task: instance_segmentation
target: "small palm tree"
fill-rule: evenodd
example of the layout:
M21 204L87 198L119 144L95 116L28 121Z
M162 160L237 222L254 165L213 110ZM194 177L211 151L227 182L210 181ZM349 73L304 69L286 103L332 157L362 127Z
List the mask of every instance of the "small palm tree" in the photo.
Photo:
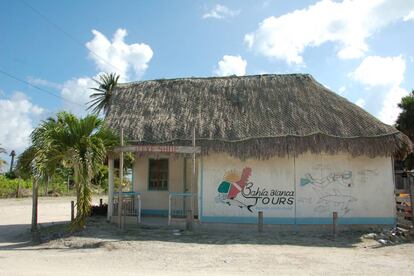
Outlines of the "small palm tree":
M89 110L92 109L92 112L96 114L103 112L106 117L109 112L110 108L110 98L111 100L113 90L116 86L118 82L120 76L114 73L106 73L99 76L99 80L94 79L94 80L98 86L97 88L90 88L97 91L90 96L92 100L88 102L89 105L87 109Z
M1 159L1 155L0 157L0 170L6 163L7 165L7 162L5 160ZM0 147L0 155L2 154L7 154L6 150L4 148Z
M74 178L77 194L77 211L76 218L73 224L74 229L79 229L84 226L86 218L90 214L91 198L91 180L99 169L100 164L104 162L108 148L114 146L117 142L117 138L109 129L105 127L103 120L94 115L89 115L83 118L78 118L72 114L64 112L57 113L57 119L50 118L33 131L32 136L32 143L35 148L35 163L38 170L43 177L53 173L58 162L74 170Z

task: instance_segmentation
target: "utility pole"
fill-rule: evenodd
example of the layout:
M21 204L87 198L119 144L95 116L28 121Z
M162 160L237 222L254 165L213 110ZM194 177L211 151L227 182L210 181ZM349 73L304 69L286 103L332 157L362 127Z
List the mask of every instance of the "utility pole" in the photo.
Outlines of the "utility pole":
M10 154L11 158L10 168L9 173L11 173L13 169L14 159L16 155L16 154L14 150L12 150Z

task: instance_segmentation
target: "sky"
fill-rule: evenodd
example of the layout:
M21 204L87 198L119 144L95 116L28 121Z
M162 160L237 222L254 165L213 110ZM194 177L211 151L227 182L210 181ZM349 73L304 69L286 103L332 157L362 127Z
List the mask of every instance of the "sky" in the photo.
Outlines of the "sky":
M193 0L159 1L127 1L79 0L63 1L0 0L0 147L20 153L30 144L29 135L39 122L61 110L66 110L81 116L86 115L85 106L95 84L93 79L106 71L119 73L123 82L166 78L269 74L308 73L329 89L361 107L385 123L393 125L399 113L398 102L414 88L414 50L414 0L378 0L340 1L326 0L316 1L260 0L228 1L197 1Z

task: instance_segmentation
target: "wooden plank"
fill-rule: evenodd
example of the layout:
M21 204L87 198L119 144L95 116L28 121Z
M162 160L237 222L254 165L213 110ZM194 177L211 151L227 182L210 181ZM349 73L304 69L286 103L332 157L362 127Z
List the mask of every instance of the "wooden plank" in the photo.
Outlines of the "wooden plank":
M410 197L402 197L398 196L397 198L396 196L396 201L399 202L401 202L410 203L411 199L410 201Z
M401 219L410 220L411 216L410 214L401 213L397 213L398 220L399 219Z
M397 223L397 226L403 228L410 229L413 227L409 224L407 223Z
M198 153L202 152L200 147L182 146L160 145L137 145L135 146L118 146L113 149L113 152L117 153L124 152L132 152L153 153L178 153L189 154Z
M395 189L395 193L396 195L399 194L409 194L409 191L404 189Z
M402 212L411 213L411 207L409 206L397 206L397 211Z

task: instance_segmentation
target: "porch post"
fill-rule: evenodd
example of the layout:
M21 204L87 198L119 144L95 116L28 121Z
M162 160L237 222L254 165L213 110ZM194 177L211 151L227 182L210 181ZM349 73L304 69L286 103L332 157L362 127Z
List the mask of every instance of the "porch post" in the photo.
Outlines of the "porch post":
M195 125L194 124L193 133L193 139L192 143L193 149L192 172L191 191L191 227L192 227L194 222L195 208L195 198L194 194L196 182L196 154L195 150L196 144L196 139L195 137L196 133L195 129Z
M120 181L118 189L118 227L120 228L124 228L122 227L123 203L122 185L123 183L123 173L124 165L123 167L124 160L124 156L123 151L121 151L119 157L119 181ZM121 140L121 148L124 144L124 130L125 129L121 128L120 136Z
M114 160L112 156L111 155L108 159L108 205L107 220L110 221L112 216L113 216L113 207L114 187Z

